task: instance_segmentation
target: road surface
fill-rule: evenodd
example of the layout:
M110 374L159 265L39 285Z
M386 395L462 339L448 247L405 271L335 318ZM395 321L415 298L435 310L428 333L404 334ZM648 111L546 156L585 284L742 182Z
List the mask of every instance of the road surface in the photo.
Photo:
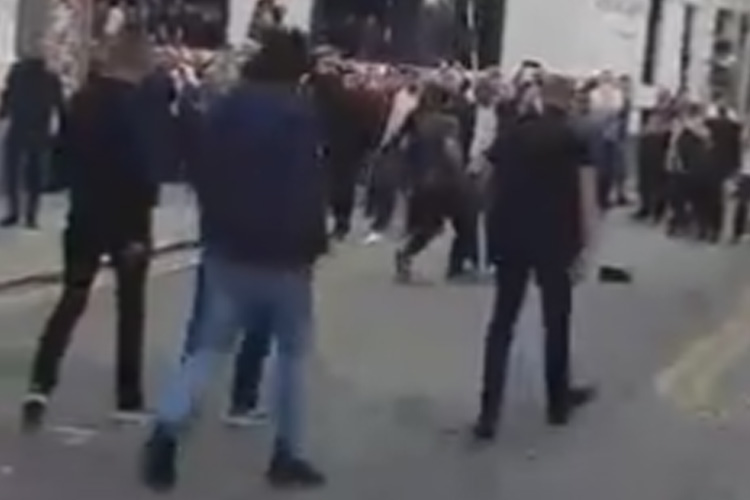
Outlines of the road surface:
M532 295L519 328L504 423L497 445L486 448L471 446L465 432L474 416L483 336L491 299L490 285L447 285L441 281L446 250L446 237L417 262L424 279L416 286L399 287L391 279L391 248L345 245L323 264L318 285L319 330L312 372L309 423L312 454L329 476L330 485L319 491L289 496L324 500L540 500L557 499L658 500L737 500L750 498L750 447L750 370L747 365L750 342L750 248L671 242L654 229L632 225L623 219L611 224L599 259L633 267L636 282L628 287L587 283L578 292L575 353L578 378L598 384L602 397L566 430L550 430L544 425L542 408L541 337L536 293ZM106 418L112 402L113 306L106 282L97 292L68 359L63 384L55 399L48 431L32 439L17 432L17 404L22 395L30 351L54 297L48 290L3 299L0 308L0 498L6 500L152 499L137 483L137 454L146 430L114 427ZM227 373L221 374L203 413L205 417L185 449L182 483L172 498L183 500L277 498L261 481L270 444L270 430L229 431L218 421L226 403ZM188 260L157 265L150 289L148 372L150 394L154 396L176 356L191 296L192 276Z

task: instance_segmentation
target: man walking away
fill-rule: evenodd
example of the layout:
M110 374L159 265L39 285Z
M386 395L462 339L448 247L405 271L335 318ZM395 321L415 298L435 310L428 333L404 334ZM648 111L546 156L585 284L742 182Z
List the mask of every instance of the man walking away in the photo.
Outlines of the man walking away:
M595 215L595 176L588 157L586 145L576 133L569 120L567 109L573 94L572 84L562 77L546 76L541 83L541 103L530 106L504 124L489 155L494 168L490 221L492 254L497 270L497 290L492 319L486 341L480 415L474 429L474 436L480 440L494 440L500 415L513 330L523 306L526 288L533 274L541 290L546 343L545 365L547 390L548 420L551 425L566 425L575 410L592 399L594 390L572 387L570 377L570 322L574 267L586 243Z
M40 197L42 192L45 166L51 146L51 131L54 119L61 119L64 103L62 85L58 77L48 69L42 55L32 54L13 65L8 76L2 102L1 117L11 120L6 141L4 180L8 201L8 214L1 224L6 227L18 225L22 216L27 227L36 228ZM22 194L25 198L22 203Z
M118 290L117 353L117 417L127 421L139 418L144 407L141 377L146 279L151 235L151 212L156 200L156 185L152 182L150 157L146 139L141 134L139 84L149 70L149 47L140 34L125 33L114 44L100 76L89 81L73 99L69 115L62 131L62 144L70 186L70 208L63 243L64 265L64 287L62 296L44 330L33 363L30 391L23 408L23 424L27 430L36 430L42 423L49 396L57 384L60 365L70 342L73 329L85 309L92 284L99 269L103 254L109 256L115 268Z
M277 32L269 36L253 63L252 78L218 101L208 115L204 157L193 176L199 201L204 245L200 278L187 335L187 349L176 375L158 406L155 427L144 449L142 477L147 486L158 491L172 490L177 480L176 464L179 443L219 354L231 351L239 331L257 334L260 326L273 332L277 349L275 409L277 418L277 435L267 479L275 486L319 486L325 480L303 457L303 364L310 347L313 330L313 265L326 249L326 212L325 175L317 157L320 142L314 116L315 102L300 89L299 81L309 68L305 38L299 33Z

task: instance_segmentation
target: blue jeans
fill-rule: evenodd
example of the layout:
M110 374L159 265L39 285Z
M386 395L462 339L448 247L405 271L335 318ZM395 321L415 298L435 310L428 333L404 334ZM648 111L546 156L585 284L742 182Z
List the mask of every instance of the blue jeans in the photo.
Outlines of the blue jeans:
M264 268L230 261L209 253L204 256L199 270L197 288L182 361L157 408L157 424L176 433L184 429L206 389L212 373L222 355L233 351L241 332L257 334L259 324L273 333L277 347L276 382L274 404L277 426L277 444L290 454L299 454L302 446L303 383L303 360L308 351L313 329L313 304L312 275L309 269L286 270Z

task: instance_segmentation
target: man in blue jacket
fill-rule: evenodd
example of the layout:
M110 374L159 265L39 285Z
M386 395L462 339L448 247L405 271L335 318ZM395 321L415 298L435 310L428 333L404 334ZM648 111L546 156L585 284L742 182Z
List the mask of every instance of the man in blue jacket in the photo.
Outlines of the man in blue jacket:
M176 486L178 442L190 416L194 414L197 397L206 383L218 354L233 350L238 332L257 332L260 326L272 332L277 346L276 398L277 436L267 477L273 486L320 486L325 478L304 458L302 431L303 362L308 352L313 331L313 269L315 261L326 250L324 175L318 161L318 139L313 104L299 84L308 67L306 40L298 33L279 32L269 35L247 74L252 76L214 104L205 122L203 156L196 164L192 176L199 199L204 246L199 283L188 328L186 348L179 370L158 406L155 426L144 450L142 475L146 485L160 492Z

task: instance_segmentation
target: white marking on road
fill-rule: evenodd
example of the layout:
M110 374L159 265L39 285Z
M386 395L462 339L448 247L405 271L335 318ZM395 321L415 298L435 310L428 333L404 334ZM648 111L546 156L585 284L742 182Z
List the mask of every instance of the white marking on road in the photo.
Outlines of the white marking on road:
M723 415L727 412L720 405L717 389L725 376L745 355L750 349L750 288L743 295L734 314L714 333L706 337L702 337L691 343L683 352L676 362L658 375L656 382L656 387L659 394L672 402L685 411L706 418L713 418L717 415Z
M64 445L74 447L83 446L87 444L98 435L98 431L88 428L69 426L57 426L50 429L52 433L58 436Z

